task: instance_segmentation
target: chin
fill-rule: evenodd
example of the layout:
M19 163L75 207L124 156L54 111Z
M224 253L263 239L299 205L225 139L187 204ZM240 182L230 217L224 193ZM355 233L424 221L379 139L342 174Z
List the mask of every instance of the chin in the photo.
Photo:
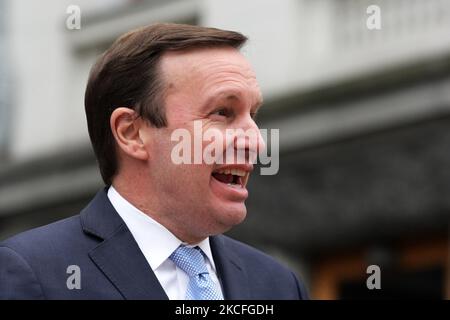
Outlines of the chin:
M229 231L232 227L241 223L245 220L247 212L246 207L244 203L236 203L234 204L220 207L214 215L216 219L215 219L225 230L221 232Z

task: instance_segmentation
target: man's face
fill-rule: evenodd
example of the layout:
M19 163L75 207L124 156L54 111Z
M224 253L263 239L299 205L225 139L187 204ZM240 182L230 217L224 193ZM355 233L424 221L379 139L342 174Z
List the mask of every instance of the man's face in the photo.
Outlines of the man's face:
M247 153L262 151L264 143L253 118L262 102L261 93L254 73L248 62L238 50L224 47L199 49L182 52L173 52L163 55L160 66L167 89L165 100L165 107L168 127L159 129L149 127L146 147L150 155L149 168L153 188L151 192L159 196L159 208L165 216L169 228L182 234L189 232L193 236L199 238L223 232L242 221L246 215L245 201L248 195L246 187L249 175L253 167L248 158L245 164L237 164L236 157L232 160L226 158L227 149L236 151L240 148L247 149ZM251 137L241 138L231 141L224 141L221 151L224 159L221 164L175 164L171 157L172 151L177 142L170 139L174 130L183 128L189 131L194 141L194 122L200 120L202 124L202 132L209 130L222 133L224 138L226 129L241 129L245 131L250 129L258 133L253 142ZM210 143L203 141L203 147ZM194 155L194 147L190 152Z

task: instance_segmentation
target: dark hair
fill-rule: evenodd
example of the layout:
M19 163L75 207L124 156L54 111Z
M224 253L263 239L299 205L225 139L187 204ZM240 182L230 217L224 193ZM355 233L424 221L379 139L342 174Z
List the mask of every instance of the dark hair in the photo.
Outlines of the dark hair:
M164 98L165 85L159 74L158 62L164 52L205 47L211 47L230 46L239 49L248 39L243 35L236 32L190 25L162 23L158 23L133 30L119 37L106 52L101 55L91 70L85 94L85 109L89 134L104 183L110 185L118 167L115 146L115 141L110 126L110 118L114 109L120 107L127 107L136 111L138 115L145 119L152 125L159 128L167 125L165 113Z

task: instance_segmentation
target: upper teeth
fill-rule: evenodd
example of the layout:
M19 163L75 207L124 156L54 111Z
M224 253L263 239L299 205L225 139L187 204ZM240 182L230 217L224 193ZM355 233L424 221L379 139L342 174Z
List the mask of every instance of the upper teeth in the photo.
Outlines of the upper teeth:
M244 177L246 175L246 171L238 169L225 169L221 170L218 170L217 173L224 174L230 174L239 176Z

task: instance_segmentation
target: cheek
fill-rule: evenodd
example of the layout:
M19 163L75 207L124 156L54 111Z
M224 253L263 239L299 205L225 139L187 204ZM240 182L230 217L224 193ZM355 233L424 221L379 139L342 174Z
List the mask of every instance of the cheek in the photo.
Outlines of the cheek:
M171 141L171 132L166 132L154 136L153 144L148 146L150 152L153 156L150 157L149 168L150 174L159 186L159 188L163 189L168 193L175 193L180 197L205 197L209 189L209 185L211 177L212 166L207 164L175 164L171 157L173 149L180 141ZM191 156L193 157L194 150L193 139L191 139ZM193 131L189 130L192 138L194 136ZM206 146L202 140L200 143Z
M221 123L215 124L211 123L207 123L203 128L204 135L204 139L202 142L203 149L202 150L202 155L204 160L206 164L211 166L210 168L211 172L213 165L217 163L222 164L225 159L225 153L228 148L232 148L233 143L233 139L229 139L226 135L227 124Z
M204 168L200 168L199 165L174 165L170 163L165 165L158 180L159 187L163 189L165 194L167 194L172 198L174 198L184 203L197 203L206 201L207 197L209 193L210 175Z
M170 144L162 144L160 142L154 150L155 157L153 159L150 164L150 170L151 174L155 179L159 185L164 187L168 192L173 192L179 194L183 192L185 196L190 196L196 190L200 190L202 194L209 185L209 183L211 172L210 166L203 164L175 164L171 158L172 150L173 146Z

